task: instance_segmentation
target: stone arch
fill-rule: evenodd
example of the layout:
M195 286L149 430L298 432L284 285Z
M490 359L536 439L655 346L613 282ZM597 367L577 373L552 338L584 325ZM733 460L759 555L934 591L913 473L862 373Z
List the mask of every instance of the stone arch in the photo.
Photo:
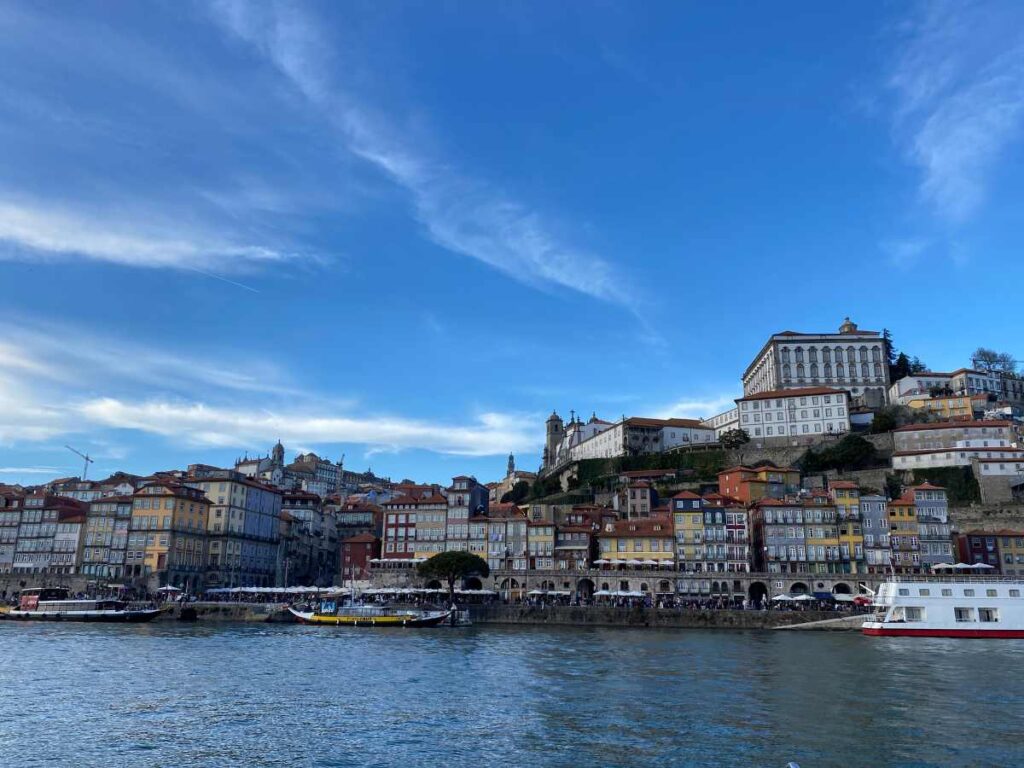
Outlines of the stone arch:
M769 592L767 584L761 581L754 581L750 583L748 591L748 596L751 602L758 603L767 600Z
M645 582L641 582L640 585L640 591L646 593L650 591L649 589L649 585Z
M810 590L807 584L803 582L794 582L790 588L790 594L808 594Z
M716 594L720 592L720 585L718 581L713 581L711 585L711 593Z
M658 592L664 594L673 592L672 585L668 579L664 579L658 582Z
M601 586L601 590L604 591L610 591L610 587L608 582L602 582Z
M463 585L464 589L473 590L479 590L483 589L483 585L480 579L476 577L470 577L465 579Z
M426 587L428 589L441 589L442 587L441 582L436 579L427 582Z
M595 589L595 585L593 581L588 578L583 578L578 581L576 587L576 593L579 598L584 599L588 599L593 596Z
M832 591L833 594L842 594L847 595L852 594L852 589L850 585L844 582L838 582L833 586Z
M520 585L517 579L513 578L507 578L502 581L500 585L500 589L504 590L511 589L518 589Z

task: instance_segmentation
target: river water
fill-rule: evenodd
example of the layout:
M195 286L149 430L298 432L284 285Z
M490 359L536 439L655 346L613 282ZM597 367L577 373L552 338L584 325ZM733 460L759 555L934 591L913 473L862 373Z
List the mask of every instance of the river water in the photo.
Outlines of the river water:
M494 627L418 630L337 629L288 625L63 625L0 623L0 766L447 766L781 766L794 759L801 767L1023 765L1024 759L1024 642L860 637L855 634Z

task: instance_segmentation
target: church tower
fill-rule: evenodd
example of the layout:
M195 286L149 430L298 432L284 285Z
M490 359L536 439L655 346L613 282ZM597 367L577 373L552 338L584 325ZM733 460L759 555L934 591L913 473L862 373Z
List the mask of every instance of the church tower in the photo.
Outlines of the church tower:
M514 456L511 452L508 457L507 470L507 477L511 477L515 472L515 463Z
M284 467L284 448L280 440L278 441L272 450L271 457L271 466L276 467Z
M558 460L558 447L561 443L564 435L564 425L562 420L554 410L546 423L546 445L547 463L552 464Z

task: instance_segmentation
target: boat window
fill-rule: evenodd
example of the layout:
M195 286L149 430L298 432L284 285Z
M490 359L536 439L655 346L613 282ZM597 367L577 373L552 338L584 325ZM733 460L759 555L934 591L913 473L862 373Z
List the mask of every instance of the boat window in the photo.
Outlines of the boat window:
M995 589L987 589L985 594L989 597L996 597L997 595L997 590Z
M1012 597L1020 597L1020 590L1018 589L1010 589L1009 592L1009 596Z
M978 608L979 616L979 622L999 622L999 613L997 608Z
M948 588L943 588L941 591L942 596L947 597L953 596L952 595L952 589Z
M909 589L907 588L900 588L897 593L901 596L909 596Z
M925 588L921 588L920 590L919 588L919 596L930 596L930 589Z
M957 607L954 609L955 613L955 618L957 622L974 622L974 612L972 608L966 607Z
M905 620L908 622L917 622L924 621L925 611L922 607L905 607Z
M964 596L967 597L972 597L976 594L975 593L974 589L964 589Z

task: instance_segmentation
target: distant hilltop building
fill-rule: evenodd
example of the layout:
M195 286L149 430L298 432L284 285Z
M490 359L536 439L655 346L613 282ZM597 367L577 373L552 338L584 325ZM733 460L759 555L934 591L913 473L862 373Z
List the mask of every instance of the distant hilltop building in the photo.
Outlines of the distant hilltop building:
M564 423L558 413L554 412L546 421L546 442L543 457L542 472L572 461L633 455L660 453L675 447L696 444L707 444L715 442L715 429L696 419L660 419L636 417L624 418L614 423L600 419L595 414L585 423L573 413L568 423Z
M252 458L246 457L236 460L235 470L246 476L280 488L302 490L325 498L332 495L344 493L347 489L356 490L366 485L378 485L382 482L369 470L361 473L344 470L344 455L335 463L312 452L298 454L290 464L285 464L285 448L279 440L272 449L269 456Z
M862 330L847 317L836 333L808 333L785 331L772 335L742 375L743 395L747 397L770 391L824 387L848 391L853 404L876 408L886 404L889 384L885 343L881 332Z
M527 482L531 484L538 478L536 473L523 471L516 468L514 456L511 453L508 458L506 478L496 483L489 484L489 488L490 492L489 497L491 503L498 503L505 494L511 491L517 482Z

